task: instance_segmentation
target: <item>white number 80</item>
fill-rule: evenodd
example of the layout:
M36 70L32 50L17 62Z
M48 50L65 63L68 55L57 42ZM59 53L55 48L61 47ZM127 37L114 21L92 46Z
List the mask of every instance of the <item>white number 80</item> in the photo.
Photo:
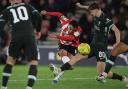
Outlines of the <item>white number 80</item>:
M106 56L105 52L99 51L99 57L103 58L107 57Z

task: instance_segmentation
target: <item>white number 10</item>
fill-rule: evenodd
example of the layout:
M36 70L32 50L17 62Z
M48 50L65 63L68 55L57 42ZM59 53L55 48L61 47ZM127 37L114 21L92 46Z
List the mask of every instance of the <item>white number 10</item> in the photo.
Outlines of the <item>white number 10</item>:
M18 7L17 9L10 9L10 11L12 14L14 19L13 23L16 23L20 21L21 20L28 20L29 17L28 16L27 10L24 6L20 6L22 7Z

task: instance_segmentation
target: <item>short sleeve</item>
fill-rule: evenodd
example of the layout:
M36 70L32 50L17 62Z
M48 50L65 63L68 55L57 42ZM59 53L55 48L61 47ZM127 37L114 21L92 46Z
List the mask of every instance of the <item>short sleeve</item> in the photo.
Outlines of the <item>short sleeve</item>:
M40 32L41 28L41 24L42 18L39 12L37 11L39 10L37 10L32 6L28 4L29 10L31 11L29 11L31 15L31 18L33 25L37 32Z
M29 8L29 12L31 12L31 14L35 13L39 13L38 10L37 10L32 6L29 4L27 4L28 8Z
M106 26L110 29L112 29L113 25L114 25L112 20L111 20L107 18L106 21Z

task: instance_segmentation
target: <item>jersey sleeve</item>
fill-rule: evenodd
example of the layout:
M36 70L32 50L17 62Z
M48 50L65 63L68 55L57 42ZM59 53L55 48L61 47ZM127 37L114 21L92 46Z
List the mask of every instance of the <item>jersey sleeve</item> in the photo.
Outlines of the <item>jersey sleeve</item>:
M32 6L29 4L25 4L28 6L30 14L39 13L38 10L37 10Z
M106 26L110 29L108 30L112 29L113 25L114 25L112 20L111 20L107 18L106 21Z
M41 28L42 17L41 16L39 12L37 11L39 10L37 10L32 6L28 4L29 10L31 17L31 18L33 25L37 32L40 32Z
M59 17L63 15L62 13L58 12L47 12L47 14L45 15L55 16Z
M5 25L7 22L7 16L6 11L2 11L0 14L0 31L2 31L3 30Z
M46 16L47 15L54 16L58 17L62 25L63 25L70 22L70 20L65 16L63 16L65 15L60 12L47 12Z
M35 18L34 22L34 26L37 32L40 32L41 30L42 17L38 14Z

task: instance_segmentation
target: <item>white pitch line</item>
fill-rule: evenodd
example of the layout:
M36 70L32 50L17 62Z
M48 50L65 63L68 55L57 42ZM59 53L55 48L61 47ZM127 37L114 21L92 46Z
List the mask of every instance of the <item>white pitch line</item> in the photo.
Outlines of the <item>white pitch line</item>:
M65 81L68 80L92 80L96 78L62 78L61 80ZM54 79L52 79L37 79L37 81L50 81ZM22 82L27 81L25 80L8 80L14 82L19 82L17 81Z

